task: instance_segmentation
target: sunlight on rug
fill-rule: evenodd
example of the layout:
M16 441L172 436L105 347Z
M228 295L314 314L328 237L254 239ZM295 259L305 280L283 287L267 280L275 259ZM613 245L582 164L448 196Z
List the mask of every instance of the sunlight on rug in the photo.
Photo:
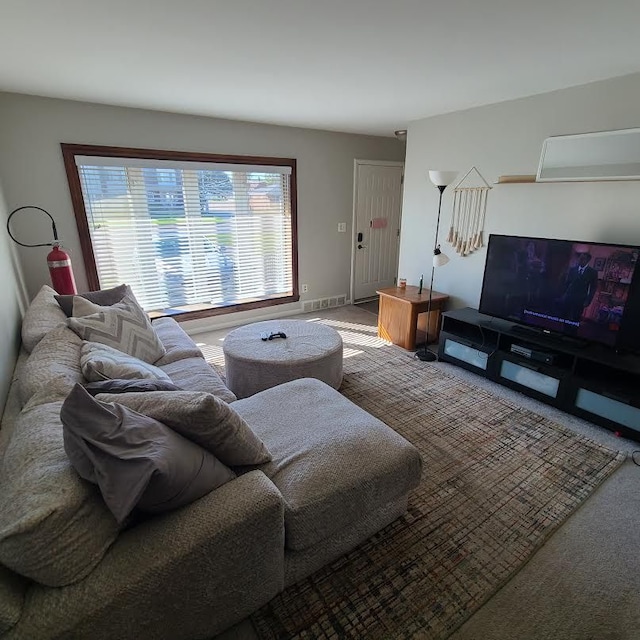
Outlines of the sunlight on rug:
M408 513L339 560L289 588L251 617L260 639L305 638L316 639L361 638L373 639L410 638L441 640L450 635L527 562L549 535L622 463L626 455L608 449L538 415L416 360L374 337L370 327L335 326L342 334L346 349L360 352L344 360L345 375L341 393L410 440L420 451L424 460L423 481L410 497Z

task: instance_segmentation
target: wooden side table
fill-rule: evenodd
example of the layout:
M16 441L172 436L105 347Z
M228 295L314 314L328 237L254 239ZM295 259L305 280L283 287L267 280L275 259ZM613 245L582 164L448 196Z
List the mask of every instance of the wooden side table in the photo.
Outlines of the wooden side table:
M379 295L378 336L408 350L416 349L417 337L423 342L428 336L429 342L437 342L439 334L440 322L440 314L450 296L433 291L431 306L431 313L427 314L429 299L429 290L423 288L422 294L418 294L419 287L409 285L405 288L393 287L376 291Z

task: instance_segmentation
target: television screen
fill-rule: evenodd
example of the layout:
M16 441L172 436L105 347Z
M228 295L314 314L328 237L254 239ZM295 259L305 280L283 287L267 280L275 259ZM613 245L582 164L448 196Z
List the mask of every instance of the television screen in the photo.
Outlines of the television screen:
M616 346L626 308L628 304L640 252L639 247L548 239L490 235L480 307L482 313L579 338Z

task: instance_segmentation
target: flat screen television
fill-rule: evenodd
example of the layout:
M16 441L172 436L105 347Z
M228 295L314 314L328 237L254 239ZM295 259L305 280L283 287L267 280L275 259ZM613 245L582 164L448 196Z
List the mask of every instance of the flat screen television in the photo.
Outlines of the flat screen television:
M552 332L621 349L637 351L640 345L640 247L564 240L498 235L491 235L489 240L480 306L481 313L512 321L547 332Z

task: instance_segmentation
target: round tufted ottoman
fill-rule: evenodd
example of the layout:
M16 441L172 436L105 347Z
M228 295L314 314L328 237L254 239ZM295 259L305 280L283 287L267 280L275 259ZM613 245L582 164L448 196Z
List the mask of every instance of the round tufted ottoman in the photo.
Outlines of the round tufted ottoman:
M248 325L231 331L224 340L223 349L225 360L227 386L239 398L244 398L274 386L300 378L316 378L338 390L342 381L343 369L342 363L343 349L341 336L336 330L320 323L297 320L272 320ZM276 332L284 332L287 337L263 341L260 336L264 333L270 334Z

